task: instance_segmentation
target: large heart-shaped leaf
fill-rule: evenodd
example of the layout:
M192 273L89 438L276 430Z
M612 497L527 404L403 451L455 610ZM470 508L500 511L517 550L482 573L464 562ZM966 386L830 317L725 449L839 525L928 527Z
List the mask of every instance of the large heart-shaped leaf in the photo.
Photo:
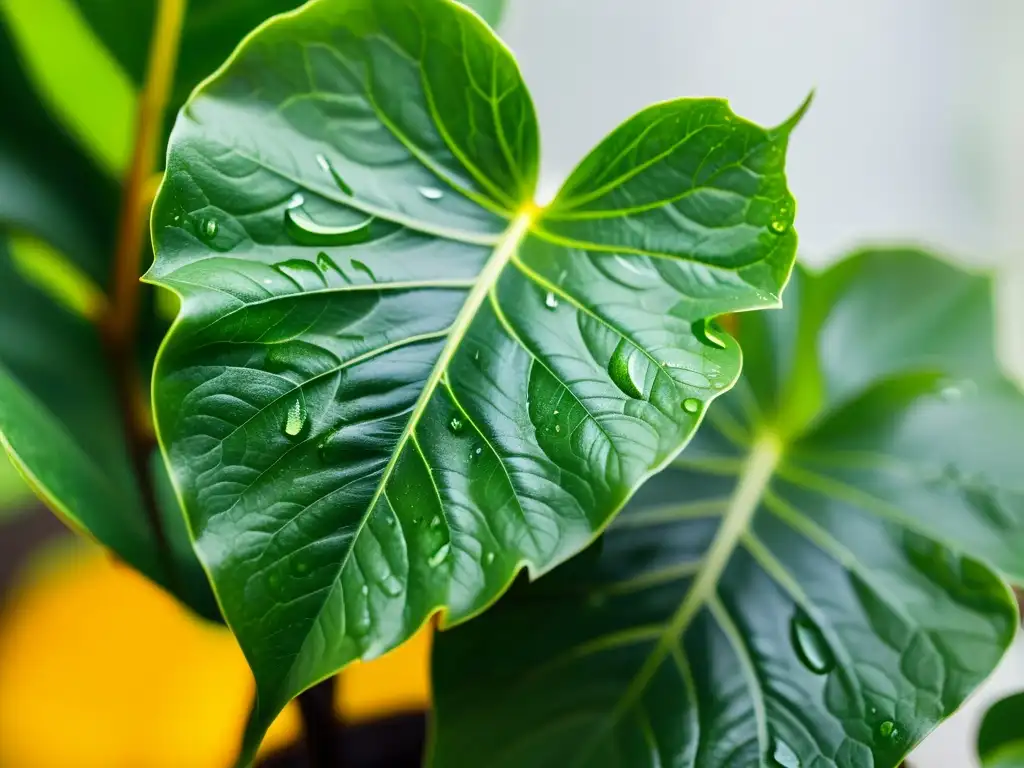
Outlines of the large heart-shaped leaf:
M1016 612L1011 594L980 559L987 559L1015 578L1024 577L1024 500L1019 468L1024 446L1024 397L998 373L993 350L990 282L916 252L862 252L821 275L802 274L789 288L785 310L739 318L739 339L746 354L743 379L709 413L707 422L682 458L647 484L595 547L536 584L516 588L493 612L464 628L440 635L435 644L435 766L619 766L892 768L931 727L951 713L994 667L1013 636Z
M717 313L775 305L793 263L793 201L784 180L784 154L793 121L769 131L738 118L719 100L679 100L651 107L619 128L582 163L550 207L533 205L539 147L532 103L511 55L477 16L449 0L320 0L261 28L187 104L173 134L168 172L153 215L157 258L148 278L179 293L184 307L158 362L155 391L159 431L200 552L224 611L258 678L259 704L249 736L253 741L289 698L356 658L375 656L403 641L439 609L454 623L485 609L523 566L539 575L586 545L648 475L671 459L694 431L709 401L726 389L738 374L738 348L704 322Z

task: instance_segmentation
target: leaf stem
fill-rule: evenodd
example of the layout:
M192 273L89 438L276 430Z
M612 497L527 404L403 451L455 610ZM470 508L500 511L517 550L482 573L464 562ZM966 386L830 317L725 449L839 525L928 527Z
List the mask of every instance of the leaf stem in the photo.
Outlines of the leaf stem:
M159 0L153 32L146 77L139 103L134 147L130 165L124 183L112 276L110 313L107 319L107 331L111 347L118 349L133 345L138 318L140 274L144 240L148 227L148 211L143 208L142 201L147 194L156 165L158 144L162 136L166 108L173 81L187 0Z
M141 261L148 227L149 196L156 167L158 145L162 138L165 113L173 81L187 0L159 0L153 31L146 77L140 97L132 159L124 181L112 270L108 311L103 320L105 341L122 417L128 450L146 513L150 521L168 579L173 583L175 577L151 475L150 459L154 446L153 431L145 405L144 382L136 358L136 338L139 318Z
M314 768L341 768L341 724L334 714L334 702L337 677L330 677L300 694L297 699L302 720L309 767Z

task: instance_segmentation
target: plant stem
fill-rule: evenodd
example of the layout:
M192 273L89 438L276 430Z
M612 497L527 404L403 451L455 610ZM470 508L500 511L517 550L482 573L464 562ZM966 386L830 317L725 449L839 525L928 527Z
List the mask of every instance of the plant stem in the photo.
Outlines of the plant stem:
M310 768L339 768L341 764L341 724L334 714L334 702L337 677L330 677L299 695L297 699L302 720L309 763Z
M166 107L173 81L187 0L160 0L153 30L146 78L139 101L135 140L131 162L125 180L118 227L111 290L111 310L107 329L112 347L120 349L133 345L139 312L139 280L145 235L148 229L148 215L141 202L146 195L156 164L158 143L162 137Z
M124 180L112 269L108 313L103 319L106 347L122 417L128 450L144 504L169 578L174 580L174 573L170 566L168 549L150 472L150 460L154 445L152 425L147 409L143 383L136 358L136 335L138 326L141 261L148 229L148 201L157 159L157 147L162 137L166 107L173 81L187 0L160 0L153 29L146 79L140 94L135 139L131 161Z

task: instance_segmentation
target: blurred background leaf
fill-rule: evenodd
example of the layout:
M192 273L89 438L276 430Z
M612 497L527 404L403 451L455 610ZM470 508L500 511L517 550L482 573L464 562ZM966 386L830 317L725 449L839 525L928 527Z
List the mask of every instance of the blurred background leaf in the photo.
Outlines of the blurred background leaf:
M977 750L983 768L1024 768L1024 692L1011 695L997 702L990 707L983 718L977 739Z

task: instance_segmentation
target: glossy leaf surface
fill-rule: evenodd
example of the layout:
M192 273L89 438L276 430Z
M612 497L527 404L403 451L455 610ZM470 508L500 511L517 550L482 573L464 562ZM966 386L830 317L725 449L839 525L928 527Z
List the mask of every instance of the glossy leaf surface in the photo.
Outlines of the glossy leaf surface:
M621 126L582 163L552 205L540 211L532 202L539 158L533 106L512 57L479 18L447 0L321 0L263 27L187 105L172 137L169 169L153 217L157 260L148 278L181 294L183 310L158 363L155 397L160 432L196 543L226 615L257 676L260 694L251 742L290 697L354 659L376 656L406 639L436 611L457 623L486 608L524 565L539 575L589 543L644 479L678 452L712 400L732 383L739 366L738 348L704 322L717 313L775 305L793 263L793 205L782 171L790 124L768 131L738 119L721 100L680 100L652 107Z
M982 768L1024 768L1024 693L1017 693L1009 696L993 704L986 713L977 736L977 749Z
M986 560L1017 581L1024 575L1024 504L1019 467L1024 441L1024 398L995 366L990 282L917 252L861 252L818 276L800 272L787 290L783 311L740 316L738 338L745 352L744 377L716 404L684 455L646 485L594 546L538 583L519 585L487 616L437 638L434 652L435 768L460 766L757 768L891 768L989 674L1014 636L1015 601Z

